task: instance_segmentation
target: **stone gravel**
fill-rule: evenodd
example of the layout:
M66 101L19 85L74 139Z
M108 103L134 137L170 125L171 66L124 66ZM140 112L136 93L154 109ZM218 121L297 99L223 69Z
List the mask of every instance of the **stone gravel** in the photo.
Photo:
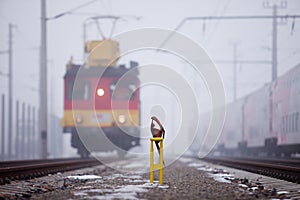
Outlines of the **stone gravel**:
M231 199L257 199L257 197L252 195L247 191L239 187L238 184L217 182L213 178L209 177L206 172L200 171L193 167L189 167L184 164L180 162L177 162L172 165L166 168L165 172L165 176L164 180L166 185L170 187L166 190L162 190L158 188L152 188L146 193L142 193L138 196L143 199Z
M178 160L164 169L164 183L160 186L157 181L153 184L149 183L149 173L139 174L141 173L124 172L105 166L97 166L97 167L55 174L50 176L19 182L12 182L12 184L18 185L24 188L32 188L31 197L13 196L6 196L0 192L0 199L25 199L29 198L38 200L43 199L275 199L285 198L277 195L276 189L266 189L263 185L249 180L243 177L236 177L224 176L223 181L216 181L212 175L220 175L228 173L221 168L210 169L203 165L199 166L192 162L181 162L184 160ZM92 179L84 179L84 175L89 175L100 176ZM83 175L83 179L74 178L74 175L81 177ZM158 173L155 173L155 180L158 180ZM131 159L124 161L130 163ZM198 170L202 168L205 170Z

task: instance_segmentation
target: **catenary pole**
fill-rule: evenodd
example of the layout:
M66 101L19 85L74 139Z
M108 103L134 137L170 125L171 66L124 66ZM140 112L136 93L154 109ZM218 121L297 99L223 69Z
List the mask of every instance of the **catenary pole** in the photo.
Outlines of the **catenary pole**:
M45 159L46 157L47 159L47 150L48 152L47 143L47 91L47 43L46 39L47 35L47 29L46 25L47 21L46 14L46 0L41 0L41 37L40 58L40 105L40 127L41 149L41 157Z

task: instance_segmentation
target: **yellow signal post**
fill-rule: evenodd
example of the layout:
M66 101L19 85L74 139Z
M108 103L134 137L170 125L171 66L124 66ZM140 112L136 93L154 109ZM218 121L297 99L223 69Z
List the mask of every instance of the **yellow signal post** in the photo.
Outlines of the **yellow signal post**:
M150 183L153 183L154 179L154 172L155 170L159 170L159 184L163 185L163 138L151 138L150 141ZM159 160L159 164L154 164L154 152L153 143L154 141L158 141L160 144Z

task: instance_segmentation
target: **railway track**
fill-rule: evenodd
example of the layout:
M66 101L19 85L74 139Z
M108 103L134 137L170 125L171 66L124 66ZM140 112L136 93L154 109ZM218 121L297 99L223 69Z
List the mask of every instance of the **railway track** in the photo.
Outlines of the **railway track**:
M66 159L56 159L36 160L32 160L10 161L0 162L0 184L10 183L11 180L22 180L34 178L44 176L53 173L62 172L87 167L93 166L101 164L98 160L94 159L87 159L70 158Z
M239 169L245 170L251 172L268 176L296 183L300 183L300 161L298 160L285 160L279 159L281 160L273 159L260 159L248 158L250 159L242 158L233 158L207 157L203 159L205 161L214 163L234 168Z

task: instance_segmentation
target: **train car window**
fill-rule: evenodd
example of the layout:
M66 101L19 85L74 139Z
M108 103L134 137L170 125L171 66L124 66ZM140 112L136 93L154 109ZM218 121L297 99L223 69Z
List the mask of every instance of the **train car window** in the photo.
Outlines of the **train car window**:
M116 80L115 82L112 82L110 87L112 99L115 100L134 100L135 96L135 93L136 87L134 83L131 83L129 82L123 85L118 85L118 89L116 86L116 82L117 84Z
M91 85L89 81L83 80L76 80L76 82L73 81L75 80L70 80L68 81L67 82L67 99L72 100L86 100L90 99Z

